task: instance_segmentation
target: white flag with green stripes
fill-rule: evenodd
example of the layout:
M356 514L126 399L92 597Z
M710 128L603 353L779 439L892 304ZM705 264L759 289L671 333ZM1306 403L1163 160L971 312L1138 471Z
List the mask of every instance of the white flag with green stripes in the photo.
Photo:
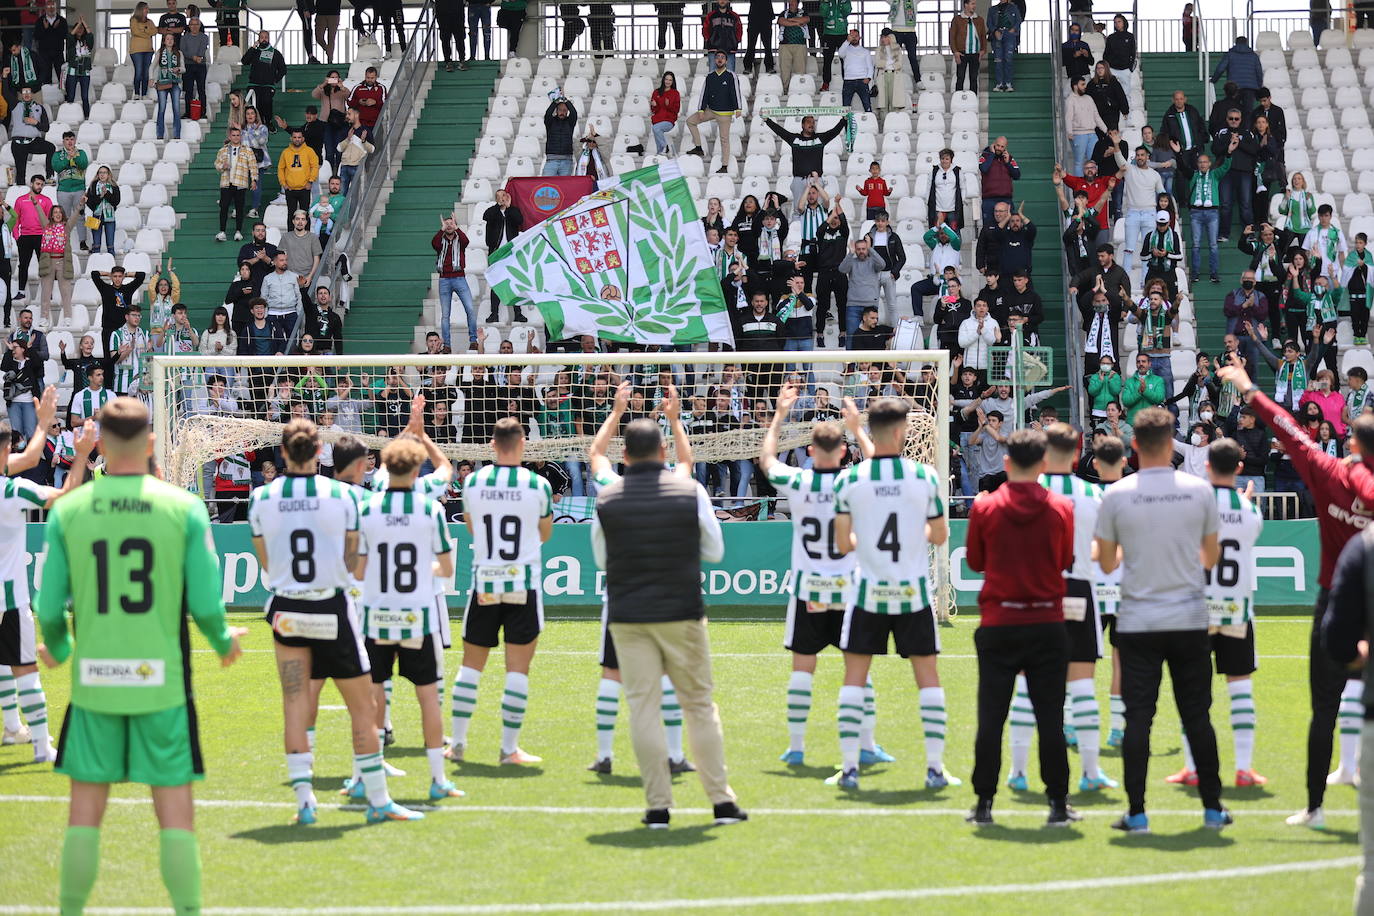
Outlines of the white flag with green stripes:
M490 255L486 279L502 303L519 308L534 306L542 315L551 341L586 334L618 342L651 345L734 342L727 307L690 188L675 163L664 163L601 180L597 190L556 215L528 229Z

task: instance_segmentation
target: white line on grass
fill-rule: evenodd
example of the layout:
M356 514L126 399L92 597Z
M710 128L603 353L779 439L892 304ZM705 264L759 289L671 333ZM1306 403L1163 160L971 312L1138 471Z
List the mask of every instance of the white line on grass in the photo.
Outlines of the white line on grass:
M774 652L739 653L725 652L711 652L712 659L785 658L789 655L784 649ZM589 658L596 656L599 650L595 648L584 650L540 650L537 654L541 656L569 656ZM1257 657L1262 660L1310 660L1310 655L1268 655L1262 654ZM973 660L978 657L974 654L963 654L941 653L939 657L943 660ZM270 649L243 649L243 653L271 653L275 651ZM192 649L193 653L201 654L214 653L212 649ZM457 654L458 648L448 650L450 654ZM890 656L894 660L901 661L900 657Z
M446 806L411 805L423 811L450 813L540 814L557 815L641 815L642 807L519 805L477 805L457 803ZM750 814L756 816L879 817L898 817L965 816L966 808L891 808L873 807L793 808L751 808ZM242 799L196 799L196 807L250 809L279 808L295 810L295 802ZM67 803L67 796L23 795L0 795L0 803ZM996 816L1029 816L1043 819L1045 811L1035 807L997 809ZM1199 808L1181 809L1149 809L1150 816L1199 816ZM1244 815L1276 816L1292 814L1291 809L1244 809L1234 812ZM119 805L148 805L148 799L136 797L111 797L108 802ZM1079 813L1089 817L1117 817L1120 811L1079 809ZM706 808L674 808L674 814L690 816L711 814ZM322 804L324 810L362 811L364 806L344 804L338 805ZM1342 810L1326 809L1326 814L1332 816L1354 816L1359 813L1357 809Z
M1325 871L1358 866L1363 860L1358 855L1336 858L1219 869L1021 883L844 892L666 900L641 900L376 907L313 907L308 909L275 907L208 907L202 910L203 916L276 916L280 914L317 914L321 916L404 914L426 914L430 916L475 916L511 912L650 911L864 903L1089 890L1182 882L1192 882L1261 877L1276 874ZM166 913L165 908L137 907L88 907L85 912L94 916L138 916ZM0 914L45 914L58 912L53 906L0 905Z

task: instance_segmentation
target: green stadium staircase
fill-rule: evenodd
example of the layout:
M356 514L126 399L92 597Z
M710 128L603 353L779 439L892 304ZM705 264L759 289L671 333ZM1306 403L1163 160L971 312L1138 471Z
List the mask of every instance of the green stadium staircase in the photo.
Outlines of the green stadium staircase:
M450 212L462 190L500 67L496 62L471 62L469 70L449 73L433 66L432 81L385 211L376 218L375 233L361 273L349 314L346 335L349 342L364 342L368 353L411 353L417 326L432 323L421 311L431 286L435 258L430 243L441 213Z
M1050 177L1055 163L1052 91L1057 91L1058 81L1052 74L1049 54L1017 54L1014 93L988 93L988 140L1005 135L1010 153L1020 167L1021 179L1015 183L1016 205L1025 204L1024 213L1038 229L1032 260L1033 282L1045 305L1045 318L1040 330L1041 344L1055 350L1055 385L1071 384L1066 363L1067 343L1063 304L1066 293L1062 270L1062 252L1059 208ZM1049 402L1067 408L1067 396L1060 394ZM991 77L985 73L982 88L985 93Z
M1240 275L1248 264L1248 258L1237 248L1243 227L1238 215L1233 219L1231 240L1218 244L1219 284L1209 283L1205 251L1202 255L1200 282L1192 288L1198 348L1214 355L1222 349L1226 322L1223 305L1226 294L1234 288ZM1196 54L1180 53L1147 53L1141 55L1145 100L1149 121L1157 130L1165 112L1172 104L1173 91L1182 90L1205 119L1208 113L1204 82L1199 79ZM1181 229L1188 245L1190 272L1192 246L1191 229L1184 209ZM1264 364L1258 369L1262 380L1272 378L1272 372ZM1175 187L1175 197L1187 191Z
M233 242L233 216L229 219L228 242L217 242L219 184L213 161L227 133L228 105L226 101L219 110L170 203L182 218L167 253L180 280L182 300L192 308L193 320L198 326L203 316L208 322L208 310L223 302L223 295L236 274L235 258L241 243ZM277 92L274 99L274 114L279 114L290 124L303 123L305 107L316 103L310 93L334 67L327 65L298 65L288 67L285 89ZM278 130L270 135L271 166L264 175L261 214L280 191L275 166L278 156L290 139L286 132ZM246 70L236 76L233 88L243 90L246 86ZM244 236L249 239L251 220L245 219Z

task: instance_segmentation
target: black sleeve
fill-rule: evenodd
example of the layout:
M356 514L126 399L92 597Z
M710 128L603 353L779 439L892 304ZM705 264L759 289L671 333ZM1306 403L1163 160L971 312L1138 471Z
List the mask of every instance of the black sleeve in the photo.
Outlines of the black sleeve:
M1321 627L1321 642L1328 655L1336 661L1344 664L1353 661L1358 655L1357 641L1366 637L1367 605L1364 580L1365 548L1363 535L1356 535L1349 540L1339 556L1333 577L1326 614Z

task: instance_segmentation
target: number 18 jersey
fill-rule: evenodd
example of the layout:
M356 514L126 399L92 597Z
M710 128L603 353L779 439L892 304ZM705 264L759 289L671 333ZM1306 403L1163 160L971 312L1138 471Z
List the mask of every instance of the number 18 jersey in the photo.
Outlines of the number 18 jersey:
M390 490L365 497L359 511L360 551L368 557L363 584L366 636L383 640L408 640L429 634L435 592L434 559L452 549L452 545L440 505L413 490Z
M927 520L944 516L944 506L935 469L899 456L871 458L840 474L835 483L835 514L849 514L855 538L859 570L854 606L878 614L916 613L930 605L929 564L925 527Z
M802 469L774 462L768 473L769 482L787 493L793 528L791 559L791 594L807 602L826 604L844 603L852 592L856 559L853 553L840 555L836 545L834 530L835 504L835 480L843 471Z
M249 520L253 535L264 539L269 559L268 587L276 595L314 599L354 583L345 562L345 534L358 531L358 510L353 488L337 480L315 475L284 475L257 490L253 495L249 510Z
M472 589L484 593L505 593L537 588L540 582L541 553L540 520L552 514L552 490L546 479L523 467L488 465L468 476L463 489L464 508L473 528Z
M1219 520L1218 536L1220 556L1216 565L1207 572L1205 592L1209 613L1209 626L1216 627L1242 625L1251 620L1254 587L1253 549L1261 531L1263 519L1258 507L1235 489L1227 487L1215 487L1215 491Z

